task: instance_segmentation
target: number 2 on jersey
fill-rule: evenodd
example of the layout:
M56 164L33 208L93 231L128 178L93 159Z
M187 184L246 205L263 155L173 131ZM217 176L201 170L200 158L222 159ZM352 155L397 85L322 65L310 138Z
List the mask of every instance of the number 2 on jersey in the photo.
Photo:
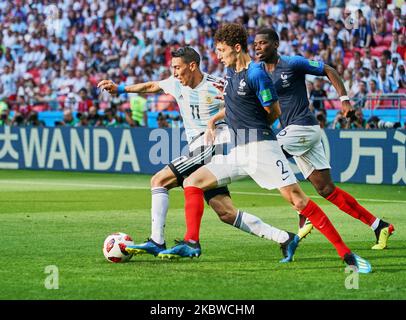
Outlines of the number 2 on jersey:
M282 170L282 175L289 172L290 171L285 170L283 163L281 160L278 160L276 163L276 164L279 168L280 166Z
M200 119L199 109L199 105L190 105L191 109L192 109L192 113L193 119Z

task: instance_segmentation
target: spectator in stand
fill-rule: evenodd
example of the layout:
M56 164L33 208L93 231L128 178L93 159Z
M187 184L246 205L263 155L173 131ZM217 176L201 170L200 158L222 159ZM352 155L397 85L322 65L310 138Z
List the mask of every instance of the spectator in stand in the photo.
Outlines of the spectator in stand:
M79 123L78 121L75 125L75 127L88 127L89 125L89 120L88 115L85 111L84 113L80 113L79 116Z
M398 67L397 69L399 62L398 56L392 56L391 63L387 66L388 76L392 77L394 80L398 69Z
M388 93L392 93L396 92L398 88L392 76L388 76L386 71L387 69L383 66L382 65L379 69L379 73L377 79L377 85L381 91L385 94Z
M371 75L370 68L363 66L362 70L363 76L361 80L365 82L366 83L367 91L371 90L370 89L369 84L370 80L376 80L376 78L375 77Z
M362 64L361 57L361 53L358 51L354 51L353 58L351 58L347 66L347 68L354 70L356 62L358 62Z
M319 47L318 44L314 43L314 41L313 32L309 30L307 38L305 43L302 48L303 51L310 51L312 55L314 55L319 51Z
M371 69L370 67L371 75L375 78L377 78L378 72L378 63L379 63L377 59L373 59L372 61L371 59Z
M85 88L83 88L79 90L79 95L80 99L78 102L78 112L83 113L88 112L90 108L91 107L93 106L93 102L88 95L87 89Z
M402 27L403 27L401 15L401 10L399 7L395 7L393 11L394 16L393 18L392 27L392 31L398 33L400 32Z
M315 78L313 86L313 89L311 90L309 99L310 101L310 109L314 112L316 112L320 110L325 109L323 98L327 98L327 94L325 90L322 87L322 79L320 78Z
M0 80L2 84L3 90L3 96L7 98L11 98L9 97L16 94L16 84L17 80L12 68L8 63L4 67L3 72L0 76Z
M170 126L167 120L167 117L163 114L160 112L158 115L157 119L158 127L161 128L169 128Z
M379 108L381 104L380 95L381 97L382 91L378 89L377 82L377 81L373 79L369 81L369 88L368 99L366 104L366 108L372 110Z
M361 109L357 109L354 116L350 119L350 123L348 125L349 128L354 129L361 129L366 128L366 121L363 117L363 114Z
M365 81L361 80L358 84L359 88L357 93L353 96L353 102L354 100L353 107L356 108L361 108L361 109L365 107L366 102L368 94L367 88L367 84Z
M147 126L148 121L147 112L147 99L142 95L135 94L131 94L130 101L130 105L131 117L133 121L134 121L136 126Z
M118 124L117 118L113 109L109 108L104 111L104 115L103 126L108 127L117 127L119 123Z
M404 34L400 34L399 36L399 40L396 51L405 62L406 60L406 35Z
M399 33L395 31L393 31L392 34L392 41L390 46L390 50L392 54L393 54L397 53L397 49L399 45Z
M20 127L25 126L24 116L20 111L16 111L12 120L12 124L10 125Z
M319 21L317 21L315 29L314 39L319 42L325 43L323 44L326 46L328 46L329 42L330 42L327 33L325 33L323 27L323 23Z
M124 113L125 117L124 119L125 121L122 125L122 126L127 128L134 127L138 127L139 125L139 123L133 119L131 110L130 109L126 109Z
M370 47L372 43L373 39L373 34L371 26L368 24L366 18L362 15L359 19L359 28L354 29L352 43L354 47L359 48L363 48Z
M344 50L352 48L351 47L351 36L348 30L345 28L344 23L342 20L338 20L335 25L336 28L338 33L337 34L338 43L341 45Z
M366 129L376 129L378 128L378 124L380 120L377 116L373 116L369 119L368 120L366 125Z
M378 76L380 67L385 69L387 74L388 74L390 67L390 63L388 63L389 61L387 55L386 55L383 53L379 60L379 66L377 76Z
M377 60L376 58L372 57L371 53L371 49L369 47L365 47L367 48L364 48L364 57L362 59L362 65L367 68L370 69L372 68L372 60Z
M0 126L10 126L12 123L11 119L9 117L9 110L7 109L3 110L2 109L0 116Z
M353 81L352 78L352 71L350 69L346 69L343 74L343 82L345 87L348 93L351 90Z
M327 22L326 21L328 10L328 1L326 0L315 0L315 9L316 19L323 22Z
M362 71L355 72L356 76L355 75L355 79L352 83L352 86L349 92L349 96L352 97L353 97L358 94L360 88L360 84L362 81L364 75Z
M98 122L100 117L98 113L97 108L95 106L91 106L89 109L88 116L88 124L91 126L96 126L97 122Z
M342 110L338 111L332 125L333 130L334 129L347 129L349 124L349 123L346 117L345 118L341 111Z
M63 116L63 120L57 125L66 126L76 126L77 122L78 122L77 119L74 118L72 110L68 109L64 111Z
M397 70L398 70L395 74L395 80L396 84L399 88L406 89L406 76L404 64L399 64Z
M29 126L38 127L43 127L45 126L45 122L41 120L39 120L38 114L39 113L35 111L31 111L28 115L25 125Z

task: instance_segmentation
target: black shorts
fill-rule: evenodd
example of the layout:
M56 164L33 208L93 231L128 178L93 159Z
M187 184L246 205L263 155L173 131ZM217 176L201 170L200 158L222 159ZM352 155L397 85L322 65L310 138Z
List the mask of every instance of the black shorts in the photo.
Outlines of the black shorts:
M175 175L177 179L178 186L182 186L184 179L190 175L198 169L204 165L210 162L212 157L219 154L224 154L226 146L225 144L217 144L219 145L202 146L194 150L187 155L175 159L168 165L171 170ZM205 192L205 199L208 204L209 200L219 194L225 194L230 196L227 186L211 189Z

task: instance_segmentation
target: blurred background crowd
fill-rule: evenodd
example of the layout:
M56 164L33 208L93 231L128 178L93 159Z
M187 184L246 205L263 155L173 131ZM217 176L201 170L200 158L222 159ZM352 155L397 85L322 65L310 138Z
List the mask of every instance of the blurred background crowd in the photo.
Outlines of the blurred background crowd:
M339 109L340 105L336 91L326 79L309 76L307 83L311 107L324 128L353 128L398 127L404 124L403 118L391 123L374 118L363 119L363 110L384 108L393 109L406 108L406 76L404 62L406 58L406 6L404 1L281 0L112 0L108 1L88 0L19 0L0 2L0 125L46 125L40 116L44 112L57 111L64 116L54 125L129 127L149 125L148 115L154 115L158 127L181 126L177 103L170 95L124 95L113 97L98 90L96 86L101 79L111 79L118 84L128 85L141 82L162 80L170 76L170 52L179 46L190 45L202 55L201 70L222 77L224 68L217 60L214 47L213 36L219 24L226 22L238 22L246 26L249 36L249 51L254 58L253 44L256 28L273 27L280 35L280 53L288 55L300 54L307 58L325 62L337 69L358 111L352 120L343 119L339 111L333 121L328 120L327 111ZM381 99L392 94L399 94L395 98Z

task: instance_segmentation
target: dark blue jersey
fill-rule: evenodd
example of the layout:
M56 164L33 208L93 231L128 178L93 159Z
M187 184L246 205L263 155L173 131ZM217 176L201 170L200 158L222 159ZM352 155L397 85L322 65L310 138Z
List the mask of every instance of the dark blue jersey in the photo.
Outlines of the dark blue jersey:
M310 74L318 76L325 76L324 67L324 63L316 61L308 60L301 56L280 56L280 59L274 71L269 74L272 80L279 98L280 107L282 113L280 119L282 127L285 127L292 124L301 125L317 125L318 123L314 115L309 108L309 99L308 101L305 79L305 75Z
M267 120L267 112L264 108L272 105L272 103L278 100L276 92L272 81L267 73L263 64L251 62L248 67L240 72L235 72L235 70L230 68L227 69L226 81L224 93L224 97L226 106L226 114L225 119L230 128L232 133L236 134L238 131L237 140L238 143L248 143L248 132L255 132L249 129L256 129L256 136L256 140L276 140L276 136L270 127ZM244 134L246 139L241 139Z

